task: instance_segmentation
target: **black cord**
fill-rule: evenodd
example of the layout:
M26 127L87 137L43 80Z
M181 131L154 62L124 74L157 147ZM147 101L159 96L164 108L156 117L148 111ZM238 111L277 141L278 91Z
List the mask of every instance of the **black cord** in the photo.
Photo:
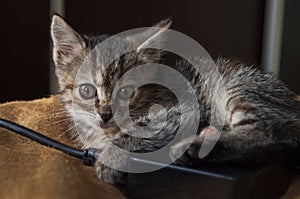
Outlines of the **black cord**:
M14 132L31 139L41 144L61 151L71 156L78 158L83 159L84 164L89 166L93 166L97 158L101 151L99 149L93 148L89 148L84 150L80 150L64 144L54 140L50 138L32 130L15 123L0 118L0 127L4 128L13 132Z

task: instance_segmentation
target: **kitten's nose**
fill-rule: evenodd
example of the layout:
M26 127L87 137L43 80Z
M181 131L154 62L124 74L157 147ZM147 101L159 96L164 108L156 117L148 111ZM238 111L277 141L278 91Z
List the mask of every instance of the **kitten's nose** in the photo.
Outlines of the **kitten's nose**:
M103 107L99 114L100 114L101 117L104 122L107 123L112 117L113 116L112 113L110 106L105 106L107 107Z
M101 111L100 114L101 117L104 122L107 123L112 117L112 113L110 112L105 111Z

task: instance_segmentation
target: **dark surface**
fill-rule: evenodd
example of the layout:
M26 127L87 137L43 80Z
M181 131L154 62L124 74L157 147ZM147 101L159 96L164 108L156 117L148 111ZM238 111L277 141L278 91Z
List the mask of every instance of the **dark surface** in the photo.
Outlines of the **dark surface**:
M151 198L173 198L190 198L213 199L221 198L224 199L261 199L267 199L278 198L284 194L288 187L289 183L285 168L280 165L272 165L257 167L251 167L247 168L243 167L207 167L192 169L171 165L163 169L157 171L140 174L131 173L128 177L128 190L129 198L133 199L138 198L150 199ZM149 166L149 164L157 164L155 163L146 163L142 160L133 160L136 166L137 162L141 166Z

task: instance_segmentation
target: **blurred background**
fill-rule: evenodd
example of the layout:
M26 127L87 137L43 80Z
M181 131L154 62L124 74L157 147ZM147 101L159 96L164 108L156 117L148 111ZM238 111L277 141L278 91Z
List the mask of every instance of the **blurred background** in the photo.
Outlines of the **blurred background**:
M30 1L5 1L1 3L1 45L0 102L15 100L28 100L48 96L56 91L51 54L51 41L49 31L52 13L60 13L79 33L94 34L113 34L133 28L150 26L162 19L169 17L173 19L172 29L179 31L193 38L201 44L213 57L222 56L241 59L246 62L255 63L264 70L273 73L285 82L296 93L300 94L300 66L298 57L300 56L300 23L300 0L229 0L225 1L213 0L188 0L182 1L160 0L142 1L138 0L124 1L102 1L96 0L84 1L74 1L52 0L48 1L32 0Z

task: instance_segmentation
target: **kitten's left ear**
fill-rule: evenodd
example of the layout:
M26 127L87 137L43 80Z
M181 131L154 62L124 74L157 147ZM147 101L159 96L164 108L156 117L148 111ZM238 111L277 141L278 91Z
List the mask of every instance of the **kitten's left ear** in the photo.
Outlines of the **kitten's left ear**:
M172 22L170 18L161 21L153 26L152 28L149 28L142 32L135 35L131 36L131 38L134 42L135 48L136 46L137 51L140 51L141 49L155 47L153 48L157 48L161 47L160 45L163 39L162 34L171 26Z

